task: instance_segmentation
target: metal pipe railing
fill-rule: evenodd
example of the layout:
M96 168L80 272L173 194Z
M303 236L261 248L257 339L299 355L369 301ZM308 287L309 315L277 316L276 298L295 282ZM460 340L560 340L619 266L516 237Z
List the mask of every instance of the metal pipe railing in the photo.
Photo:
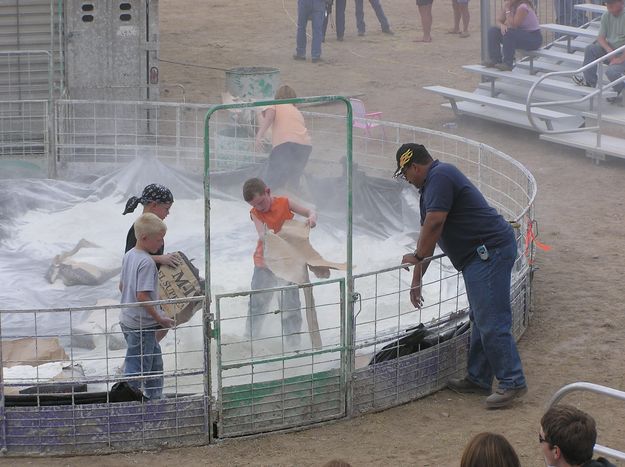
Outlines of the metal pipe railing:
M540 77L530 88L526 101L526 112L529 122L535 130L541 133L556 134L595 130L600 130L601 128L603 102L602 101L603 92L614 85L625 81L625 76L622 76L615 80L607 84L598 86L595 91L579 99L543 102L539 102L533 103L534 92L544 80L557 76L566 76L578 74L595 66L599 67L597 72L600 83L603 75L603 62L607 59L625 52L625 45L575 70L568 70L549 72ZM545 107L581 103L593 98L598 95L597 122L597 126L561 130L543 129L539 127L532 113L532 107ZM600 132L598 132L597 145L600 146Z
M576 382L564 386L557 391L548 403L547 410L555 405L567 395L573 392L585 391L607 396L623 401L625 401L625 392L597 384L586 382ZM594 451L598 454L604 455L621 460L625 460L625 452L617 450L597 444L595 444Z

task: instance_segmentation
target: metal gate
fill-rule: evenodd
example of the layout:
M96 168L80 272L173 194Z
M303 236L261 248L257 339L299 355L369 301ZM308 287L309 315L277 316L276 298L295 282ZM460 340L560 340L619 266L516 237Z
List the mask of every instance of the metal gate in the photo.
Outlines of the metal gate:
M348 360L346 333L345 279L341 278L304 285L293 285L277 288L216 295L216 320L214 330L216 341L218 406L217 437L230 437L298 427L346 416L346 379ZM265 326L251 328L247 311L250 298L257 294L271 294L283 296L293 290L315 298L316 305L312 311L323 325L318 331L313 330L310 306L306 310L308 329L304 324L301 331L287 331L283 325L285 314L304 314L304 308L290 309L281 306L253 319L261 320ZM241 329L248 329L244 336L240 336Z
M2 30L0 37L0 51L23 52L3 56L0 62L0 100L47 100L50 95L59 96L62 91L63 81L62 27L60 19L62 15L62 2L58 0L0 0L0 23ZM40 53L26 54L35 51L46 51L50 56ZM50 89L51 80L54 84L54 89ZM49 60L53 65L49 67Z

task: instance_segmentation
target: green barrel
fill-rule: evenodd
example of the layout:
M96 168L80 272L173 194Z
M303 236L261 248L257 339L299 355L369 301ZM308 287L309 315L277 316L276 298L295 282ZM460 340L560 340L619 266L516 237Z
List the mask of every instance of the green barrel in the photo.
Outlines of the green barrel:
M273 99L280 84L280 72L278 69L269 67L238 67L226 70L226 89L233 97L248 98L258 100L269 99Z

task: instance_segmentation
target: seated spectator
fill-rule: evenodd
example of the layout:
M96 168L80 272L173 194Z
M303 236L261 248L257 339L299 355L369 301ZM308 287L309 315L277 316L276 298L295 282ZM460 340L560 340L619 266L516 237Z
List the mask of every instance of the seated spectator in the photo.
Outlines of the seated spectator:
M615 467L604 458L592 459L593 452L597 436L595 420L588 414L574 407L567 405L557 405L548 410L541 419L541 430L539 434L539 440L546 464L553 467Z
M625 45L625 2L622 0L606 0L606 7L607 11L603 13L597 38L597 41L586 46L583 65L586 65L611 52ZM610 58L605 69L605 74L608 80L611 82L621 77L625 72L625 52ZM577 75L573 76L573 80L578 84L593 87L597 85L598 78L597 73L597 66L593 66L583 72L583 77ZM621 93L624 87L623 81L613 86L613 90L619 94L617 96L608 98L609 103L621 103L623 99Z
M491 27L488 32L488 47L489 61L485 62L483 66L496 68L502 71L512 71L514 59L516 49L536 50L542 45L542 37L539 26L539 22L532 4L531 0L505 0L504 9L499 15L497 20L498 26Z
M462 456L460 466L463 467L520 467L520 462L516 452L504 436L494 433L484 432L475 436L466 446Z

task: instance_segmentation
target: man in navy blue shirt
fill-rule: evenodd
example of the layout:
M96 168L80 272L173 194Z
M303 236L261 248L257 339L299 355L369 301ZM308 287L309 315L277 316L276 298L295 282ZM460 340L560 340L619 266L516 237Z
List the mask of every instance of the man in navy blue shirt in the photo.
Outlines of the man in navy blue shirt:
M486 404L488 408L506 407L528 391L521 361L511 332L512 316L510 301L511 272L518 251L512 227L487 202L483 195L460 170L453 165L434 160L422 144L408 143L402 145L397 152L397 169L394 177L401 177L420 190L421 231L414 253L405 255L401 263L415 265L410 294L412 304L419 309L422 305L421 280L429 265L428 258L432 256L437 243L458 271L462 271L468 298L472 325L467 374L464 378L449 380L448 387L456 392L486 394ZM498 388L491 394L494 376L498 381Z

